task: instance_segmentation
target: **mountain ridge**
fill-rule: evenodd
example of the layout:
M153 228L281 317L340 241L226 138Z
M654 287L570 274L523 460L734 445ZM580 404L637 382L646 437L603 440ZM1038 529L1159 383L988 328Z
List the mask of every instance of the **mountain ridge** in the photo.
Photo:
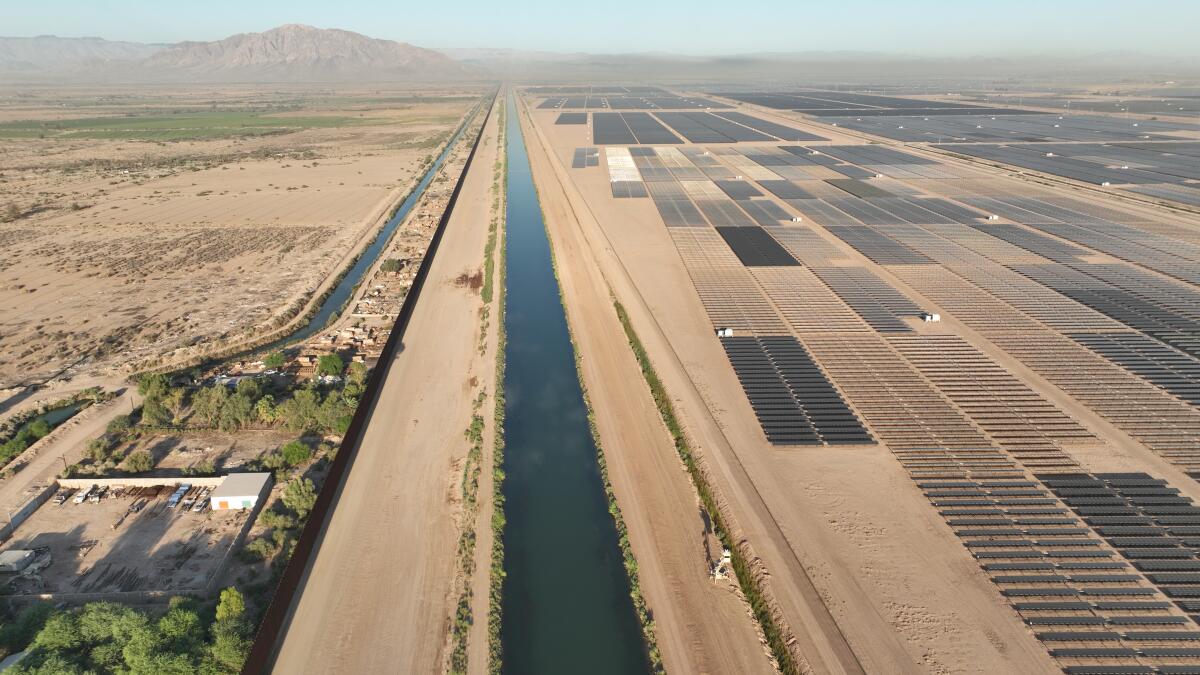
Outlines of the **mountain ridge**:
M100 38L60 38L52 35L33 38L0 38L0 74L61 79L80 77L116 80L227 82L276 81L417 81L479 79L488 75L480 66L461 63L439 52L405 43L369 37L352 31L317 28L301 24L288 24L261 32L241 33L216 41L187 41L166 45L106 41Z

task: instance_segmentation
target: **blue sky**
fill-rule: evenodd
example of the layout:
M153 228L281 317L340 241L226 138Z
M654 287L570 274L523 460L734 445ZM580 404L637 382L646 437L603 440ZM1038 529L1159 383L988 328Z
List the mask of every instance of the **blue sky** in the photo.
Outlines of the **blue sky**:
M1009 0L1004 2L911 0L750 0L714 2L707 0L323 0L56 0L34 3L0 0L0 34L11 36L50 34L152 42L218 39L237 32L260 31L288 22L341 28L429 47L496 47L601 53L658 51L693 54L723 54L768 51L849 50L928 55L999 55L1009 53L1086 53L1130 50L1179 59L1200 59L1200 0Z

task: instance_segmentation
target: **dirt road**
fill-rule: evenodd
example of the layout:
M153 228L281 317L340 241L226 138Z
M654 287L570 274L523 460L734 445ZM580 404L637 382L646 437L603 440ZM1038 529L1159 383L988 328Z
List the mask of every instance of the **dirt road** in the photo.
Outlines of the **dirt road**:
M274 668L278 673L375 672L435 673L443 669L453 597L463 461L469 447L463 433L470 421L471 404L494 360L491 353L480 354L479 292L456 284L457 276L480 269L487 230L492 166L496 156L496 116L491 118L472 166L405 335L405 343L395 359L341 493L296 604Z
M127 387L121 395L110 401L89 407L56 429L48 436L30 448L37 452L33 459L13 476L0 482L0 513L6 514L16 511L41 487L49 484L61 473L65 466L79 461L88 440L101 434L112 419L122 414L128 414L141 400L134 387Z

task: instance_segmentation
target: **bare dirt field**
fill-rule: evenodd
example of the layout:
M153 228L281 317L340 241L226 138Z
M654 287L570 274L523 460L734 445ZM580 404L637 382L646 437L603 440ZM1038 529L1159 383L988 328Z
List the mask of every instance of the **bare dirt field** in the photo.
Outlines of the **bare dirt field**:
M298 597L274 667L275 672L437 672L445 669L458 579L456 553L461 523L463 470L469 444L463 432L471 422L472 404L483 390L492 393L495 340L481 341L480 292L457 282L462 274L474 275L481 269L492 203L493 165L497 158L497 115L493 112L405 336L404 347L393 363L379 366L391 368L349 473L339 487L339 497ZM486 617L477 611L472 639L485 634ZM483 659L471 660L472 673L487 665ZM484 564L476 572L486 577L488 569ZM486 523L486 508L481 508L480 521Z
M419 176L422 168L477 98L476 92L432 91L304 90L261 94L230 88L148 91L11 89L0 92L0 211L0 315L1 387L35 381L74 365L68 376L105 372L196 344L267 329L282 323L350 259Z

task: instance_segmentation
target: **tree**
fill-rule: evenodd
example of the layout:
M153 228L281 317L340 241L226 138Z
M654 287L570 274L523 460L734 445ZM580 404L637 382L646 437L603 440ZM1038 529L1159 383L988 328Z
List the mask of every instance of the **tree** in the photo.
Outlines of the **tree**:
M348 428L353 416L356 403L346 400L345 396L330 394L324 401L318 411L318 422L321 429L340 435L344 434Z
M216 426L220 419L222 410L230 394L224 385L218 383L212 386L198 390L193 397L192 406L194 413L210 426Z
M24 608L14 619L3 624L0 628L0 645L10 653L16 652L26 648L35 637L42 629L48 619L54 612L53 606L49 603L39 602Z
M286 357L282 351L273 351L264 358L263 362L264 368L275 370L282 368L286 361Z
M404 268L404 259L390 258L384 261L381 266L381 271L387 273L393 273L398 272Z
M22 210L15 202L9 201L5 208L4 217L5 222L12 222L18 220L22 215Z
M152 457L147 451L140 450L130 454L125 460L124 464L125 470L131 473L144 473L150 471L154 465Z
M171 424L173 418L167 408L159 398L147 397L143 403L142 410L141 421L143 425L152 426L167 426Z
M285 443L280 449L280 453L288 466L297 466L310 459L312 455L312 451L308 445L298 440Z
M244 378L238 381L236 388L236 392L246 396L253 402L258 400L262 395L262 389L260 384L255 378Z
M345 367L342 358L336 354L326 354L319 357L317 367L317 375L339 376Z
M186 390L182 388L173 388L166 393L162 400L163 406L171 413L172 419L172 423L177 423L180 419L186 403Z
M50 617L33 642L33 647L50 651L68 651L76 649L82 645L83 639L81 634L77 616L72 613L59 613Z
M279 405L277 409L277 416L287 428L298 431L305 431L316 430L318 426L317 417L320 405L319 395L312 389L302 389L294 393L292 397Z
M221 410L219 420L219 429L229 432L234 431L253 420L254 406L249 397L242 393L237 393L227 398Z
M140 376L138 384L138 392L147 399L155 399L159 398L165 394L169 388L169 381L165 374L157 373L153 373Z
M255 415L261 422L270 423L276 421L277 413L273 395L268 394L260 398L255 405Z
M316 492L310 479L304 478L294 480L288 483L281 498L284 505L295 512L299 518L305 519L315 504L316 498Z
M241 620L245 611L245 603L242 595L235 587L227 587L221 591L216 609L216 621L223 622Z

